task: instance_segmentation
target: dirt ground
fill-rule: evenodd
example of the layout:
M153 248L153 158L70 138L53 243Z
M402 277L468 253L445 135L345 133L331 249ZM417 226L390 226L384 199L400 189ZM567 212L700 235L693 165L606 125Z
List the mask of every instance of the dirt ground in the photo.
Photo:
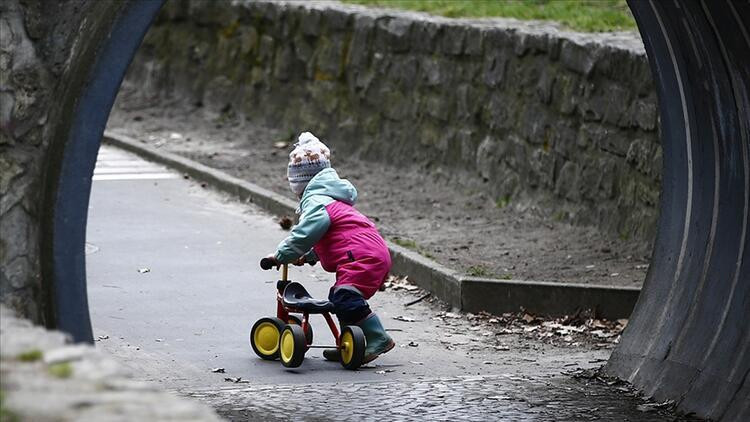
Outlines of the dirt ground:
M338 154L332 149L332 163L342 177L349 179L359 190L358 208L372 219L386 238L469 275L493 278L622 286L641 286L648 267L650 252L643 242L623 240L590 227L573 226L559 221L550 213L532 203L499 204L481 191L467 188L449 174L390 166L386 163L373 162ZM286 177L287 157L296 136L286 128L273 128L252 123L240 117L209 114L202 108L179 101L167 103L130 98L127 90L122 90L108 122L108 130L127 135L150 145L182 155L293 198ZM317 134L324 142L326 134Z

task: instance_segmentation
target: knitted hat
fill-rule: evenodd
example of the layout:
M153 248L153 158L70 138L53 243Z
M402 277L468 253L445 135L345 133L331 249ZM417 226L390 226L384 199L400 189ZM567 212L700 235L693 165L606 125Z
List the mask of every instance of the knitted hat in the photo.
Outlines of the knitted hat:
M301 196L310 180L319 172L324 169L330 167L330 152L329 148L310 132L304 132L299 135L298 140L289 156L290 160L288 166L288 178L291 189L297 196Z

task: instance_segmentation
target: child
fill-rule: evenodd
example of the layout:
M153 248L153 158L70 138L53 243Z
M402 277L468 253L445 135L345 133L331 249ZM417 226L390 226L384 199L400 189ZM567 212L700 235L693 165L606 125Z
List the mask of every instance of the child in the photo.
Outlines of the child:
M342 325L359 325L366 336L365 364L392 349L396 345L385 330L376 314L371 311L366 300L373 296L383 283L391 267L391 260L388 248L372 222L353 207L357 197L357 191L349 181L339 178L337 173L330 165L330 150L310 132L304 132L299 137L294 149L289 155L288 178L292 190L300 199L299 213L300 221L292 230L290 235L280 243L275 254L268 256L278 263L292 263L299 265L320 261L322 267L327 271L336 273L336 281L329 294L329 299L334 305L334 312ZM339 350L324 350L324 357L329 360L340 360Z

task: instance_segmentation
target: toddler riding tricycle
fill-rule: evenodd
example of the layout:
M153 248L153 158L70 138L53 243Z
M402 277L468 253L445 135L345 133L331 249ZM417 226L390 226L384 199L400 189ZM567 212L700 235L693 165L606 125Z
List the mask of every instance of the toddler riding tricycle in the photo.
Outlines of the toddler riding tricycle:
M341 334L332 318L333 305L329 300L314 299L301 284L288 279L288 264L282 264L282 278L276 282L277 317L265 317L258 320L251 329L250 338L251 345L256 354L263 359L272 360L279 358L285 367L293 368L301 365L305 354L311 348L339 349L341 358L340 362L347 369L355 370L361 366L365 357L366 338L361 328L354 325L341 326ZM313 331L309 321L309 314L322 314L336 340L336 346L313 345ZM260 261L261 269L268 270L279 265L271 259L265 258ZM301 318L293 314L302 314Z

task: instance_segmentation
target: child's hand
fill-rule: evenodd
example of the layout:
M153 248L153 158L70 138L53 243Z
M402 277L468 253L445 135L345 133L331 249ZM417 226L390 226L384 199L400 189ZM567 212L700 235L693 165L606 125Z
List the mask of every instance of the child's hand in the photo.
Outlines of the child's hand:
M305 264L306 262L305 256L301 256L301 257L294 261L293 264L293 265L297 266L301 266Z

